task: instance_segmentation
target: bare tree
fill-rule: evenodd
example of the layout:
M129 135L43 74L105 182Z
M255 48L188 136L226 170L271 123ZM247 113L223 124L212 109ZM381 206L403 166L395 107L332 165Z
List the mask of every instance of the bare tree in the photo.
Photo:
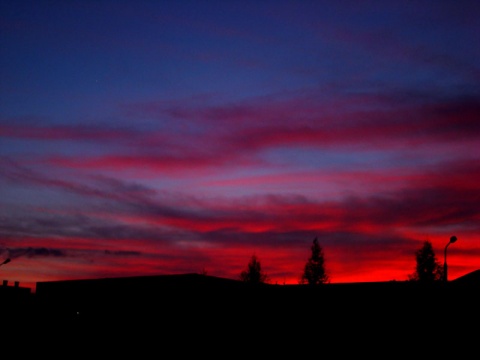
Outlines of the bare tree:
M299 282L301 284L317 285L330 282L330 278L326 271L325 266L325 262L324 255L322 247L318 244L318 238L316 237L313 241L311 248L311 255L305 265L304 270Z
M412 281L431 282L441 280L443 279L443 266L437 261L435 253L432 245L430 241L427 240L423 242L423 246L415 252L416 260L416 268L412 275L408 275L408 279Z
M264 283L268 282L268 275L262 271L261 265L260 261L254 253L249 261L247 269L241 272L240 279L245 282L254 283Z

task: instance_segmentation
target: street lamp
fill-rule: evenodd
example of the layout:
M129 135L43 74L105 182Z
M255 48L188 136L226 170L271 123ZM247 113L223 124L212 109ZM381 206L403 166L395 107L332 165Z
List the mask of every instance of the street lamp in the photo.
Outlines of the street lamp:
M444 254L444 281L446 282L448 281L447 272L447 249L449 245L457 241L457 237L452 235L449 241L445 247Z

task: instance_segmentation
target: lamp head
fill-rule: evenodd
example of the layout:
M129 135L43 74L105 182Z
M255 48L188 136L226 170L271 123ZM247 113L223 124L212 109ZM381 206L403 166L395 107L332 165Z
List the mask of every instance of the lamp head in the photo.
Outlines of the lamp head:
M450 241L450 243L453 243L457 241L457 237L455 236L451 236Z

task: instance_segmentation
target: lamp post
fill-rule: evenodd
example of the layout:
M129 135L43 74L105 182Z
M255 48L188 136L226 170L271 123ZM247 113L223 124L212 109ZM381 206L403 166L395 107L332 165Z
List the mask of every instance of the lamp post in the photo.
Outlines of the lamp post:
M448 281L447 270L447 249L449 245L457 241L457 237L452 235L449 241L445 247L444 254L444 281L446 282Z

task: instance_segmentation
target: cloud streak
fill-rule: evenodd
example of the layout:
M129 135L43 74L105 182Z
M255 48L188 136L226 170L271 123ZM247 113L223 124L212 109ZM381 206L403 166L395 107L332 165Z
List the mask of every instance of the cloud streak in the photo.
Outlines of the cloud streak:
M298 254L295 263L300 264L300 253L305 253L310 239L319 235L326 249L332 248L332 263L335 264L335 257L348 258L351 250L359 246L365 249L371 246L371 255L354 260L363 263L379 261L378 241L382 240L385 253L395 250L399 258L410 259L414 246L414 237L437 233L440 227L447 232L459 225L473 233L479 231L478 184L470 179L478 178L480 166L479 162L466 162L461 164L442 164L420 175L406 178L403 188L365 196L345 197L337 201L320 201L302 196L267 195L242 198L204 199L183 195L182 201L137 184L125 183L116 179L102 179L97 188L87 190L75 183L50 181L42 176L29 178L30 182L62 191L74 191L93 200L103 200L102 207L84 208L81 216L61 216L57 214L37 216L29 219L12 217L2 223L2 236L11 240L28 237L32 239L41 238L55 244L57 239L77 243L69 252L79 252L91 259L93 255L84 249L97 247L97 259L103 250L105 255L114 255L127 259L134 255L149 256L140 249L146 246L159 249L158 257L167 248L185 252L187 257L192 251L202 253L205 263L197 264L196 268L213 267L213 256L205 258L205 252L214 253L228 242L229 248L238 250L238 256L229 260L240 265L251 248L261 252L266 260L274 262L277 257L268 249L278 246ZM63 252L39 248L35 254L60 256ZM445 166L451 168L451 176L445 176L442 170ZM103 246L93 245L100 240ZM393 229L409 230L401 233Z

